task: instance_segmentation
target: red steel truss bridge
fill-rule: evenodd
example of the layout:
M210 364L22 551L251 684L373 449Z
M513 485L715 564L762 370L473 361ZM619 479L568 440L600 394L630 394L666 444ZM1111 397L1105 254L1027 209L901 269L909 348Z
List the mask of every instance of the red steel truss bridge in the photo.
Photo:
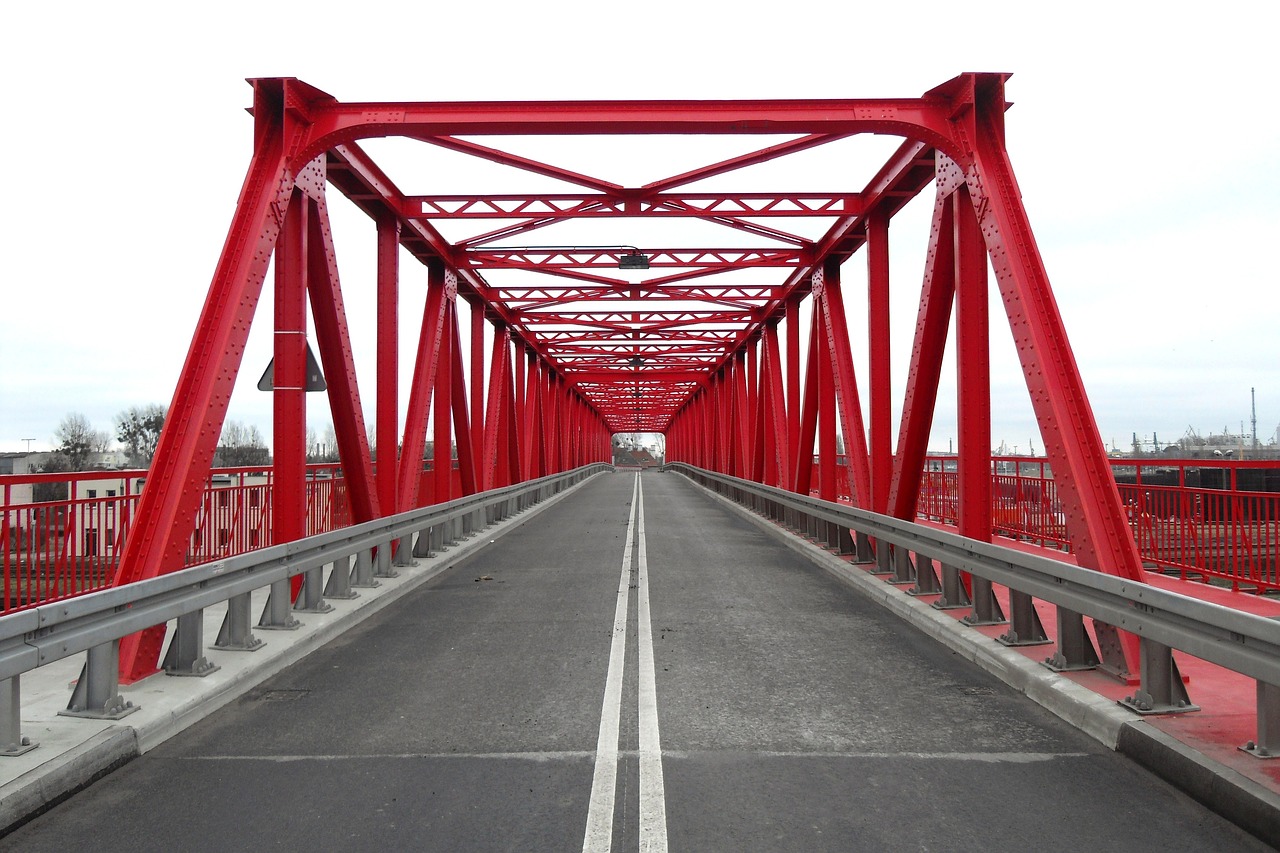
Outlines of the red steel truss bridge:
M305 536L307 306L331 408L352 521L359 522L610 458L612 433L663 432L669 459L824 498L848 495L854 506L914 519L949 327L955 324L959 401L958 528L965 537L992 537L988 288L998 288L1013 337L1056 484L1070 547L1082 566L1140 580L1141 564L1004 144L1006 74L961 74L916 98L838 100L345 103L295 78L253 79L253 154L116 578L117 585L180 569L252 323L274 323L273 542ZM369 216L376 234L376 412L362 407L329 212L336 191ZM933 209L900 424L891 423L889 226L894 215L923 192L932 195ZM414 194L399 186L365 149L391 136L501 166L524 187L535 177L556 192ZM517 153L530 139L579 152L625 139L630 158L644 158L647 138L727 138L741 152L639 184ZM819 186L778 183L792 157L862 135L893 139L887 158L859 186L834 173ZM428 282L413 364L398 361L402 254L425 266ZM163 631L124 641L121 670L128 679L154 672ZM846 317L841 274L849 263L866 264L867 316ZM855 375L849 324L866 325L869 371ZM1136 667L1136 646L1116 631L1110 655L1118 670ZM457 472L441 464L423 476L427 441L456 453ZM626 231L665 235L651 244L599 240ZM254 317L265 285L274 288L274 318ZM398 392L403 373L412 376L403 427ZM398 458L372 457L367 426L381 449L399 447ZM747 183L763 164L774 168L764 186ZM459 300L468 303L469 337L460 328ZM837 435L842 436L848 464L837 460Z
M1280 712L1280 606L1260 594L1280 588L1275 559L1280 502L1250 487L1277 470L1222 468L1222 479L1114 470L1100 437L1005 146L1006 74L963 74L915 98L837 100L345 103L295 78L252 79L253 153L150 469L74 474L65 500L33 499L62 473L1 477L0 830L26 851L77 844L225 849L233 832L246 844L323 848L668 850L697 850L982 847L994 836L1058 848L1105 837L1114 847L1245 850L1255 843L1110 752L1123 752L1257 836L1280 844ZM991 324L1008 323L1046 456L992 458ZM270 466L211 470L234 389L256 382L274 402ZM957 453L926 455L946 354L956 362ZM617 472L611 463L618 433L662 433L664 473ZM340 461L308 465L307 410L326 394ZM889 240L891 222L913 202L932 217L919 246ZM891 305L916 296L913 339L890 342ZM348 264L347 219L365 219L369 267ZM244 363L255 322L272 333L272 367ZM377 368L362 398L355 357L368 338ZM909 348L906 375L891 379L891 352ZM219 629L205 632L205 609L224 615ZM86 658L62 709L73 660ZM157 801L182 820L154 821ZM105 785L91 781L136 756ZM369 315L375 335L352 335Z

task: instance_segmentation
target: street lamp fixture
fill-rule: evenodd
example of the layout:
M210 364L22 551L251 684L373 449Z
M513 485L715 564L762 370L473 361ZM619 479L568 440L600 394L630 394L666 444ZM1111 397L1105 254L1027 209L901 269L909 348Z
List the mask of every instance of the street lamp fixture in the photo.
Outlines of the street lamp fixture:
M619 259L618 268L624 270L648 270L650 266L650 258L635 246L624 245L586 246L535 245L537 246L476 246L469 249L476 251L556 251L569 252L592 251L615 251L628 250Z
M650 261L649 257L638 250L633 251L621 256L618 267L623 270L648 270L650 267Z

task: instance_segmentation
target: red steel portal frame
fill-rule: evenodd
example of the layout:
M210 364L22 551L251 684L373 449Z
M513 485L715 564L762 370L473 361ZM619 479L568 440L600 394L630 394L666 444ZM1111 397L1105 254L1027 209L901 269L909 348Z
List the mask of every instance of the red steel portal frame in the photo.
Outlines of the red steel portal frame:
M916 98L872 100L386 103L344 103L294 78L254 79L252 159L177 388L116 582L139 580L180 569L254 315L274 255L274 542L304 536L306 315L309 303L354 521L361 521L609 458L612 432L665 432L668 458L834 500L840 475L859 507L912 520L953 312L959 382L961 533L990 540L990 407L987 298L988 270L994 270L1079 564L1141 582L1140 562L1004 145L1005 74L963 74ZM787 140L641 186L625 186L478 143L477 136L785 135ZM367 437L325 195L332 186L363 210L376 224L376 464ZM361 148L360 139L400 136L558 181L580 192L536 194L405 195ZM697 192L690 185L860 134L887 134L904 140L865 187L828 192ZM890 376L888 228L893 215L932 183L936 197L901 421L894 443ZM762 248L512 246L532 231L565 221L605 217L701 220L758 238ZM429 279L403 431L397 422L399 259L402 249L427 267ZM861 249L867 259L869 368L861 394L853 363L841 285L841 266ZM155 671L164 629L153 629L122 643L122 677L133 681ZM1097 624L1104 659L1119 673L1136 672L1136 641ZM455 447L459 477L442 463L424 480L422 459L430 423L435 448ZM823 217L826 231L815 240L780 230L783 217ZM450 242L437 225L468 220L489 231ZM610 271L638 261L656 272L639 284ZM470 354L459 333L458 299L471 305ZM800 303L813 300L802 378ZM487 389L483 353L485 320L493 325ZM848 465L837 465L837 429L844 439Z

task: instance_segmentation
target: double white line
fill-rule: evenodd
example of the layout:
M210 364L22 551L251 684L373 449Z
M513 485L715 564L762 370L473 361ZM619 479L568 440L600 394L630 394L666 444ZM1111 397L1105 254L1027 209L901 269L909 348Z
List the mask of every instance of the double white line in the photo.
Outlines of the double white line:
M637 574L639 772L639 851L665 853L667 849L665 800L657 709L655 668L649 600L647 554L645 536L642 479L636 474L614 619L612 643L603 704L583 853L608 853L612 846L618 764L621 703L624 672L633 544L636 550Z

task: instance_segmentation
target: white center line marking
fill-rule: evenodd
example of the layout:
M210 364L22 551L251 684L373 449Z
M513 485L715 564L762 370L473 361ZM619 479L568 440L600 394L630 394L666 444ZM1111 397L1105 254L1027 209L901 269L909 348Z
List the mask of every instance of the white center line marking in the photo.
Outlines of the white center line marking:
M639 489L637 534L638 538L637 628L639 681L638 685L639 759L639 849L642 853L667 853L667 838L662 753L659 733L654 652L650 611L646 537L645 533L642 480L638 473L637 484Z
M639 474L633 488L632 505L625 545L613 629L613 633L596 754L592 788L582 853L609 853L612 843L618 761L619 727L625 658L626 636L632 551L639 501Z

